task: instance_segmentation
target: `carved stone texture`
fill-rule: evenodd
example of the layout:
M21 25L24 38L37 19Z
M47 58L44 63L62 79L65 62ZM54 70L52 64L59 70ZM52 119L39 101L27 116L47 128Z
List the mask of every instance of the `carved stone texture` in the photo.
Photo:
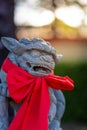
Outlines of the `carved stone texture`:
M11 61L15 64L19 66L28 72L36 76L45 76L49 74L54 70L55 66L55 65L60 59L61 55L58 55L53 47L47 42L41 39L36 38L30 39L22 39L19 41L16 40L12 38L3 37L2 40L3 45L7 48L10 52L8 56ZM51 100L50 105L50 109L48 118L49 124L49 130L62 130L60 125L61 123L61 119L63 115L65 107L65 100L62 91L58 90L55 90L51 88L49 88L50 98ZM6 74L5 72L1 70L1 82L2 82L0 86L0 101L1 101L3 105L0 105L0 128L2 128L2 130L7 130L8 128L9 121L8 118L9 118L8 107L9 103L12 105L15 115L16 113L19 108L21 104L17 104L13 101L10 102L8 99L10 96L7 89L6 80Z

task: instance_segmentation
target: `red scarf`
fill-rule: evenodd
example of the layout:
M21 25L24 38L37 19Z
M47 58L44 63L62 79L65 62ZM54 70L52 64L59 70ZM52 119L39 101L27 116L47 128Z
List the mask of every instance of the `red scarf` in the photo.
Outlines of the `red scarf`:
M9 127L8 130L48 130L48 116L50 105L50 100L48 88L49 86L56 89L67 90L72 90L74 87L73 81L68 77L67 76L65 77L55 76L51 74L47 76L42 77L38 77L31 75L33 74L28 73L24 70L20 68L16 65L14 64L7 58L2 66L2 68L7 74L7 78L6 78L8 86L8 88L11 98L17 103L23 102L23 103L17 113Z

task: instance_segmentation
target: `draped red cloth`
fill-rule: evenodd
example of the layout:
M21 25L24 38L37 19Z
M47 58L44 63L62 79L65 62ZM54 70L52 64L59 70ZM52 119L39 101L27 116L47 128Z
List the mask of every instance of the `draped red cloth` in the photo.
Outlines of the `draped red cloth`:
M50 100L48 88L49 86L56 89L67 90L72 90L74 87L73 80L66 76L65 77L55 76L51 74L47 76L41 77L37 77L27 72L11 62L9 59L10 58L7 58L2 66L2 69L7 73L7 77L6 78L8 86L8 90L12 99L17 103L23 102L23 103L17 113L12 122L8 128L8 130L48 130L48 116L50 105Z

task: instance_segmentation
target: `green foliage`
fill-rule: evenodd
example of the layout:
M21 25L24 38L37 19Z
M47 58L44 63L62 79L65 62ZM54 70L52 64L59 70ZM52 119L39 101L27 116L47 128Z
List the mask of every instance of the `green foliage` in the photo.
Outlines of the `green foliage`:
M67 75L73 79L75 84L75 87L73 91L63 91L66 101L66 108L63 118L64 123L66 121L80 121L87 122L87 63L82 62L80 63L58 63L60 64L56 65L55 70L55 74L58 75L63 76Z
M74 129L77 130L87 130L87 128L80 128L78 129Z

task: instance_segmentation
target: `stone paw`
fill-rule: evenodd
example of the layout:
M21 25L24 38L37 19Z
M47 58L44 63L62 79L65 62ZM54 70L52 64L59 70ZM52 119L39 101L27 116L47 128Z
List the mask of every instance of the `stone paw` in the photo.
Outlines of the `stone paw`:
M62 130L62 128L60 128L60 122L57 120L53 120L49 126L49 130Z

